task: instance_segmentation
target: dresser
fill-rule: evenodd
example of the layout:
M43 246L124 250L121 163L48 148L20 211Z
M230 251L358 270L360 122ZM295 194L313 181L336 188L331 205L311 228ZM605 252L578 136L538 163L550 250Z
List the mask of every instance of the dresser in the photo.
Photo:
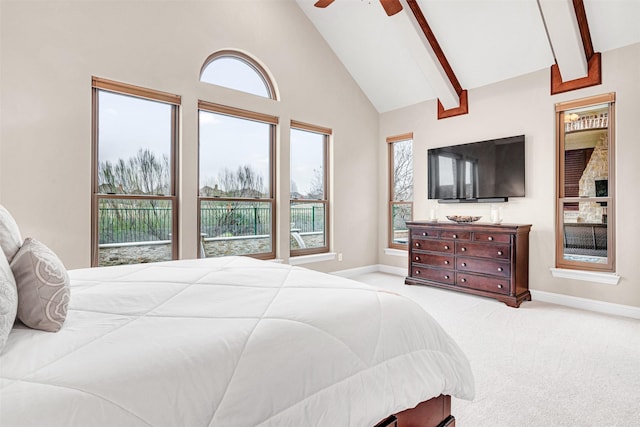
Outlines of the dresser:
M407 223L409 231L409 256L408 275L404 282L409 285L428 285L497 299L512 307L519 307L523 300L531 300L528 284L529 237L530 225L470 223L466 224L414 221Z

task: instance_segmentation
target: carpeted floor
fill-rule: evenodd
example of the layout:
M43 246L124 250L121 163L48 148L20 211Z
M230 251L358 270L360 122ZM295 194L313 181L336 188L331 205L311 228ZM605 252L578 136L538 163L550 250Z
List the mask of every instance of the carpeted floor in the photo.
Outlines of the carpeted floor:
M494 300L423 286L406 286L403 277L380 273L359 275L353 279L402 294L414 300L425 308L459 344L470 360L476 381L476 398L472 402L452 398L452 412L456 418L456 427L466 427L577 426L581 427L640 426L640 320L611 316L535 301L523 303L519 309L514 309Z

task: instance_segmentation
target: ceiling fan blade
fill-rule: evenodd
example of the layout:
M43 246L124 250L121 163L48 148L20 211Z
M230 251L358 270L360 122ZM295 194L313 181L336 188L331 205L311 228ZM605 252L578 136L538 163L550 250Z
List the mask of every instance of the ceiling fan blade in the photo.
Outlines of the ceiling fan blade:
M330 5L335 0L319 0L313 5L316 7L320 8L324 8Z
M388 16L392 16L399 12L403 9L402 5L399 0L379 0Z

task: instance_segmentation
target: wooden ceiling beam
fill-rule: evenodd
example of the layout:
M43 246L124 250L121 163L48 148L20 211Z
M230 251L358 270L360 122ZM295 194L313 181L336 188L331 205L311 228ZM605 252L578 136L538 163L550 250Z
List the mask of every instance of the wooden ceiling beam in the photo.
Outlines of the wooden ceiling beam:
M590 61L594 53L589 27L583 0L573 0L573 4L576 18L580 32L585 54L587 61Z
M422 33L425 37L431 49L431 53L435 56L435 60L444 73L448 82L447 86L451 87L457 96L456 102L453 102L450 96L446 96L445 103L441 99L441 94L439 94L438 101L438 119L441 119L468 113L468 104L467 91L463 89L434 34L429 25L421 9L416 0L406 0L409 7ZM444 104L449 108L445 108Z
M555 60L551 68L551 95L601 84L602 80L601 53L594 52L587 18L583 0L538 0L540 10L547 32Z

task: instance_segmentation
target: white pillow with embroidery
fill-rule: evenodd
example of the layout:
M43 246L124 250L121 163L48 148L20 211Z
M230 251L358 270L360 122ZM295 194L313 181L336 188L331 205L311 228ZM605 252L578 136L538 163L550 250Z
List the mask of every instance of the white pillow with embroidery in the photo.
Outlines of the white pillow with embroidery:
M15 280L7 260L4 254L0 254L0 354L5 346L8 336L12 329L16 316L18 301L16 286Z
M52 332L57 332L62 326L65 320L70 296L69 279L67 272L63 264L53 251L40 242L28 237L10 264L15 278L18 294L18 304L17 317L27 326L36 329Z
M11 262L13 258L21 246L22 244L22 238L17 224L15 220L7 209L0 204L0 244L8 262Z

